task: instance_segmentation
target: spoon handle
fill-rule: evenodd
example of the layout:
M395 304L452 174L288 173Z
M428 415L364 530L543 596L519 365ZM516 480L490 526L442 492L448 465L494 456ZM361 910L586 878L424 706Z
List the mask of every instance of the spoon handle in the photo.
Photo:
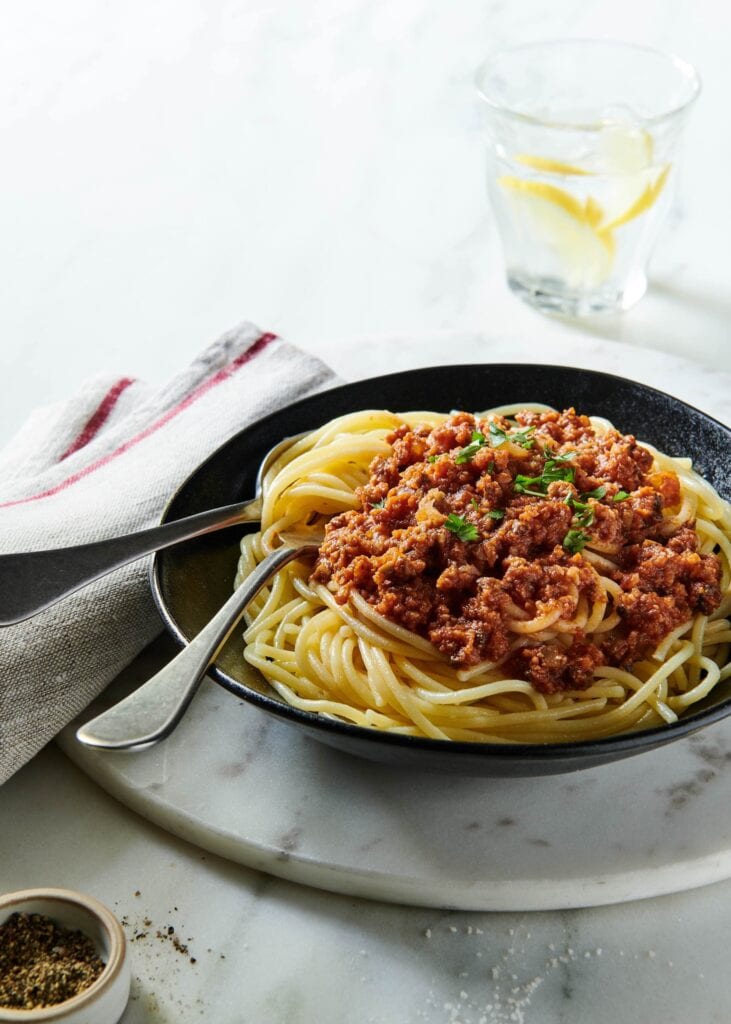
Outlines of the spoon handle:
M167 737L177 726L194 695L206 670L231 634L247 605L276 571L308 550L310 545L297 548L283 547L269 554L247 578L197 636L164 668L130 695L80 728L76 734L79 741L88 746L107 749L143 749Z
M0 555L0 626L16 624L51 606L58 601L112 571L151 553L178 543L237 523L258 521L261 510L260 500L255 498L245 502L214 509L138 532L77 546L40 551Z

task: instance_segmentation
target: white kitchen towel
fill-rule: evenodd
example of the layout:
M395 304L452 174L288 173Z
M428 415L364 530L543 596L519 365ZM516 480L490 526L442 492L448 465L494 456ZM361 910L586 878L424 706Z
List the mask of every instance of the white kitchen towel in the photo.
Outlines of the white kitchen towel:
M316 359L247 323L235 328L202 353L192 365L159 389L129 378L91 380L73 399L36 411L0 454L0 553L36 550L79 544L141 529L156 524L168 499L191 471L239 429L284 405L337 383L331 371ZM162 629L148 585L149 557L110 574L24 623L0 629L0 784L10 776L86 706Z

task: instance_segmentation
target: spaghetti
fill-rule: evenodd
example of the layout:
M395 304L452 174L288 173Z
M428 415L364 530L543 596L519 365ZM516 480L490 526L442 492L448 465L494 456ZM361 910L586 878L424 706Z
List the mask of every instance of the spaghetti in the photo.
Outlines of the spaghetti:
M673 458L616 431L608 421L535 405L504 407L481 414L359 412L334 420L292 445L270 469L264 481L261 531L243 537L236 586L280 543L279 534L305 522L326 532L315 563L300 559L281 570L247 609L244 657L291 706L393 733L477 742L540 743L593 739L671 722L731 674L731 507L693 469L689 459Z

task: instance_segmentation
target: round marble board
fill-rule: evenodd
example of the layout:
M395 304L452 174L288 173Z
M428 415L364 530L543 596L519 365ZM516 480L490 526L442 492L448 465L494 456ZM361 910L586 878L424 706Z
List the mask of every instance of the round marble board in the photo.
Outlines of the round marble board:
M617 902L687 889L731 876L731 721L725 721L657 751L582 773L537 779L491 780L408 772L365 761L330 749L206 681L177 732L160 746L134 755L85 749L75 740L73 723L59 738L65 753L110 793L160 826L219 855L291 880L330 890L392 902L476 910L531 910L565 908ZM632 366L632 376L678 395L721 418L728 419L729 374L713 373L676 358L611 342L575 339L553 344L544 360L613 371ZM370 341L367 349L372 373L388 351L392 369L440 362L437 351L459 351L464 361L530 361L530 348L512 342L509 354L485 337L459 335L459 347L439 335L431 339ZM150 676L174 652L170 641L162 637L138 658L83 716L84 722ZM369 366L350 363L350 377L369 375Z

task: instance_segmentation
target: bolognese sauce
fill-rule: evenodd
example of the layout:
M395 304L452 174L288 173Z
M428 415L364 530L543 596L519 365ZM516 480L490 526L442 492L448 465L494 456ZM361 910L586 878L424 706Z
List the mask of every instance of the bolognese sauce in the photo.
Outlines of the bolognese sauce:
M485 420L460 411L435 428L400 426L387 437L391 453L372 461L368 483L357 491L359 507L330 519L312 575L313 582L325 583L343 605L355 589L378 614L426 639L457 668L500 663L506 672L545 693L587 688L597 665L628 666L651 653L665 636L699 612L709 614L720 605L721 561L713 554L701 554L693 521L681 523L672 515L680 506L680 487L676 474L655 472L652 452L617 430L596 431L586 416L569 411L521 412L510 418L492 414ZM577 625L561 638L541 639L541 627L516 639L523 623L570 621L579 607L590 608L607 597L589 553L599 560L602 575L613 581L612 599L616 623L604 632L587 632Z

